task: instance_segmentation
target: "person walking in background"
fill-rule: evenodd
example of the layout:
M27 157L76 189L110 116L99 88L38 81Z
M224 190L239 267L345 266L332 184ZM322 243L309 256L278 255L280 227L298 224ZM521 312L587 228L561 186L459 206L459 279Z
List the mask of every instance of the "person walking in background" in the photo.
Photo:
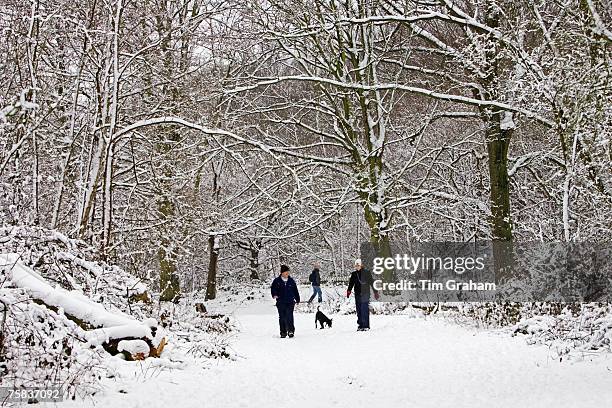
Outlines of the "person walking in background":
M279 316L280 335L282 339L288 336L291 338L294 337L295 330L293 313L295 304L300 303L300 298L296 282L289 275L290 268L286 265L281 265L280 270L280 275L273 280L271 287L271 295L276 301L276 305Z
M312 285L313 293L309 299L307 303L311 303L318 294L318 302L321 303L322 301L321 281L320 272L320 266L318 262L313 262L313 270L309 276L309 281Z
M374 289L373 283L374 281L370 271L363 267L362 260L358 259L355 262L355 271L352 272L347 291L347 298L349 298L354 287L357 317L358 331L366 331L370 329L369 318L369 311L370 289L371 287L375 297L378 301L379 296L378 292Z

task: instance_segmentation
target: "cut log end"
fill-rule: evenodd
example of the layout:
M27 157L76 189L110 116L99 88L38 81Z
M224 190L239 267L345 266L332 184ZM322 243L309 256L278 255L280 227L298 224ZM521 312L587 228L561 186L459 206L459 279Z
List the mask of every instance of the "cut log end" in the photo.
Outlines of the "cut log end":
M202 314L206 314L207 312L207 310L204 304L205 303L197 302L199 303L195 303L195 307L196 311Z
M150 339L129 339L113 340L103 345L106 351L112 354L122 354L127 361L138 361L143 360L149 357L160 358L164 348L167 343L166 338L162 338L159 344L155 347Z

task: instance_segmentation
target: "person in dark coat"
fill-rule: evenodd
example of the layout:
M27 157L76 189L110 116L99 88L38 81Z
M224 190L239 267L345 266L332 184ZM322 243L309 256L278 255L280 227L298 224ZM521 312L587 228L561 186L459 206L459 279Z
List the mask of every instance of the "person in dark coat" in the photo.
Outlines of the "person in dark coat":
M278 311L279 317L280 334L281 338L290 337L294 337L295 331L293 313L295 304L300 303L300 298L296 282L289 275L290 268L286 265L281 265L281 272L279 276L273 280L271 287L271 295L276 301L276 306Z
M312 283L313 293L309 299L307 303L311 303L318 294L318 302L321 303L322 301L321 280L320 274L319 263L315 262L313 265L313 270L310 275L308 280Z
M350 297L353 288L355 292L355 297L357 317L358 331L366 331L370 329L369 318L369 311L370 289L371 287L375 297L378 301L379 295L373 285L374 280L370 271L364 268L362 261L358 259L355 262L355 269L352 273L349 281L349 285L347 291L347 298Z

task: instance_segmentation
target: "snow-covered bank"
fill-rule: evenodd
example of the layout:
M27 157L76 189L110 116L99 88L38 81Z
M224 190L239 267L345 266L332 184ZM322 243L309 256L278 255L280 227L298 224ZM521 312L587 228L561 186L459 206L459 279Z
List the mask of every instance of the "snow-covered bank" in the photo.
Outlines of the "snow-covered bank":
M168 340L174 343L163 360L146 363L156 367L175 367L187 358L185 354L176 355L177 344L192 360L229 357L225 339L232 330L232 319L218 314L214 316L196 311L193 303L183 299L179 304L154 303L145 284L119 267L96 259L94 250L84 242L71 239L55 231L31 227L14 227L0 230L0 386L18 390L33 386L45 388L61 387L65 396L80 398L100 392L102 379L116 377L124 367L135 367L121 359L143 359L149 357L160 357ZM0 400L0 405L8 401Z
M126 407L262 407L277 406L308 407L316 405L346 407L530 407L604 407L612 400L612 357L608 354L560 362L548 348L541 346L529 346L522 339L502 336L487 331L471 329L447 323L442 320L394 315L373 316L371 332L355 333L355 315L335 315L333 329L314 330L314 315L303 313L296 314L296 339L279 339L277 331L276 311L270 302L256 302L238 309L236 315L241 330L232 347L239 357L236 361L218 360L209 362L207 366L186 362L183 369L170 371L151 366L151 362L133 362L131 368L138 375L106 380L107 390L93 399L63 403L62 407L103 406Z

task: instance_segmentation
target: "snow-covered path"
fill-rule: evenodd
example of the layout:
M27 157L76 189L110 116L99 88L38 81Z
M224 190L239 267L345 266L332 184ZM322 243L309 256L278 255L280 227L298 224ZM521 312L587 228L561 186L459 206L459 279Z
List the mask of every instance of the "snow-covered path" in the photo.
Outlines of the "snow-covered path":
M242 357L236 362L225 361L206 369L193 365L184 370L174 370L152 378L143 377L140 381L116 385L128 392L122 395L111 389L94 401L97 406L154 407L310 407L314 406L361 407L521 407L612 407L612 358L599 356L596 361L558 362L544 346L527 346L521 338L510 338L483 331L475 331L441 321L403 316L372 316L372 331L363 333L355 331L355 316L335 316L333 330L314 330L313 314L296 314L296 338L279 339L275 308L269 304L252 304L236 313L242 329L232 348Z

